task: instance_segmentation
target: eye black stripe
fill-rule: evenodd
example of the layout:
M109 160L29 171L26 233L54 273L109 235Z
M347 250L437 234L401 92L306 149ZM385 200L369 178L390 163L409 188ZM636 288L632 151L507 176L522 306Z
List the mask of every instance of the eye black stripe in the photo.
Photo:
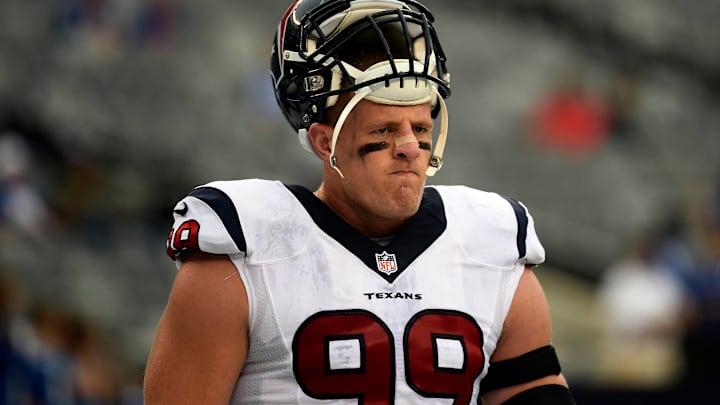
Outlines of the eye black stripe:
M389 147L388 143L383 141L384 142L371 143L361 146L358 150L358 154L361 158L365 156L370 153L386 149Z

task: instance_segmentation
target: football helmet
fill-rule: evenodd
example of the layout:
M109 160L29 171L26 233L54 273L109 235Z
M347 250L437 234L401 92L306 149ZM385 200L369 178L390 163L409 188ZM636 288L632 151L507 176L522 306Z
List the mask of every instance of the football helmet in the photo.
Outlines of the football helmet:
M446 68L446 59L433 24L434 18L427 8L415 0L296 0L288 9L279 23L272 47L271 70L276 100L291 126L298 131L299 140L306 150L315 153L307 137L307 130L313 122L327 122L326 111L336 104L341 93L352 95L337 119L334 128L330 164L342 175L336 165L334 150L338 134L349 113L360 100L365 99L382 104L399 105L415 105L431 102L434 119L441 113L441 125L427 174L432 175L440 168L447 130L447 111L444 100L450 95L450 76ZM369 51L372 55L363 57Z

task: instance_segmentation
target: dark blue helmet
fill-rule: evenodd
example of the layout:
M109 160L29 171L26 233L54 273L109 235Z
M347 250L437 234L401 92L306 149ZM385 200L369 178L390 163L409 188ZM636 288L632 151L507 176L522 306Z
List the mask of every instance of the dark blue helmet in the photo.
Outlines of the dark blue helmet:
M271 66L273 85L278 104L291 125L295 130L306 129L314 122L323 122L326 109L334 105L340 93L354 91L365 86L395 78L406 80L420 78L436 86L440 96L444 98L450 96L449 77L445 64L446 59L433 26L434 18L427 8L413 0L298 0L293 3L280 21L273 44ZM388 73L360 82L357 75L366 68L357 66L352 57L364 50L357 46L378 48L383 54L382 59L389 61ZM408 59L417 62L401 66L396 62Z

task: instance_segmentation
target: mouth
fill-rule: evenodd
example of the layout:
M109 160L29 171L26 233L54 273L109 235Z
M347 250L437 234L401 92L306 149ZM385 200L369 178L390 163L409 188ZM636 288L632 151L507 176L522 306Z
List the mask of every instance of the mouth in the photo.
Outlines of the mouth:
M391 171L391 175L402 176L417 176L417 172L412 170L397 170L392 172Z

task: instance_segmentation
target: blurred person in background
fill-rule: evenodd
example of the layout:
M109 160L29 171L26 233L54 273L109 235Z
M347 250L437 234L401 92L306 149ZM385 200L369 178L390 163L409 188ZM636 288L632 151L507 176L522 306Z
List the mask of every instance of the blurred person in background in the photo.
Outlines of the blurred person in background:
M109 341L96 324L81 316L65 316L62 327L63 332L61 347L73 360L73 380L69 387L72 387L73 403L79 405L114 405L120 395L121 383L119 373L122 362L116 356Z
M683 383L693 389L698 389L710 393L712 389L720 378L720 369L718 365L720 361L720 175L715 180L710 196L705 205L700 225L700 231L701 247L695 270L688 276L688 282L691 308L687 331L683 341L683 347L686 363L686 370Z
M43 376L31 355L27 352L19 339L18 331L24 328L30 322L25 318L24 310L26 298L24 288L12 277L4 272L0 272L0 405L31 404L45 404L45 394Z
M665 240L671 237L662 230L643 237L633 246L626 256L608 268L603 274L598 290L598 295L603 315L604 336L599 370L603 382L615 387L649 389L665 388L679 382L684 367L681 349L681 339L684 333L687 299L684 286L671 267L664 254Z
M426 179L440 168L447 131L447 113L444 98L449 96L449 77L431 13L416 1L311 0L293 2L279 23L271 65L277 101L306 149L323 160L323 180L316 190L259 179L211 183L194 189L176 205L167 250L179 269L148 360L145 387L145 404L263 404L324 402L331 403L473 404L481 401L486 405L575 404L551 341L549 306L532 267L544 262L544 250L535 232L532 218L521 202L462 186L426 186ZM433 119L439 116L440 130L433 143Z
M87 319L71 313L56 303L39 303L37 297L33 298L14 277L0 272L0 405L99 405L138 404L137 396L128 391L133 387L121 380L118 371L124 363L113 354L110 343L100 331Z
M36 304L29 314L30 328L25 329L22 338L28 352L30 353L42 374L46 398L44 402L50 405L74 405L77 376L76 360L70 350L71 340L71 326L69 314L57 304Z
M608 131L610 140L620 145L626 146L635 142L638 135L637 130L637 112L639 108L641 95L643 90L637 73L628 68L617 72L612 78L606 91L605 101L608 109Z
M47 202L38 187L33 180L31 171L33 162L32 152L27 143L20 134L10 131L0 133L0 236L5 232L31 237L38 241L44 240L49 227L53 221L52 213Z
M560 76L558 80L535 102L530 113L530 134L535 145L546 150L559 152L565 156L575 158L587 158L598 152L605 144L610 132L610 111L605 99L590 88L582 74L578 70L573 70Z

